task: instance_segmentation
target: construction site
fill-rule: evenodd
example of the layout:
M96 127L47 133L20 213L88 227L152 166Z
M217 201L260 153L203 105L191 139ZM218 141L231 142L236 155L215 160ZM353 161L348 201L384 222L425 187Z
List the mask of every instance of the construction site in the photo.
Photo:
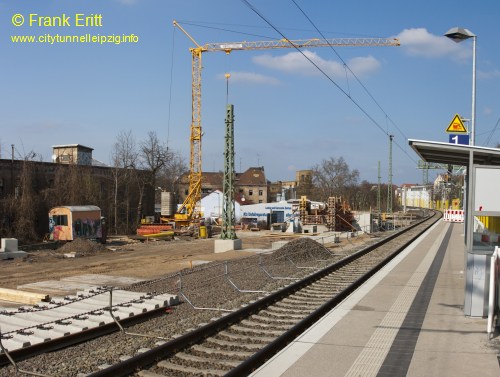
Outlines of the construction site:
M406 213L394 214L392 176L392 144L393 136L389 134L389 178L387 194L387 211L381 211L380 177L378 186L377 207L362 211L353 211L347 200L339 194L325 198L323 202L316 201L295 191L286 199L285 188L271 199L269 184L265 177L263 167L249 168L247 172L235 173L235 143L234 120L235 106L231 104L226 105L224 143L224 167L221 173L221 183L207 189L204 180L206 176L202 170L202 58L205 53L220 52L228 56L235 52L291 49L335 47L392 47L400 45L398 38L350 38L255 41L199 43L174 19L174 28L179 30L194 44L189 50L191 57L191 118L189 142L189 164L186 176L187 184L181 203L174 193L164 189L154 198L160 209L154 212L147 191L144 197L148 207L136 229L136 234L126 235L136 241L148 242L152 240L173 240L183 237L198 239L215 238L215 252L221 252L242 249L242 244L235 232L268 232L273 235L295 235L318 236L326 234L338 242L342 235L370 234L405 226L415 215ZM52 208L47 216L49 227L43 241L66 242L82 238L91 239L105 244L110 225L106 212L93 203L83 203L77 206L58 203L57 207ZM53 163L93 165L92 148L74 144L53 147ZM312 171L304 171L307 183L312 184ZM10 189L14 191L14 172L12 163ZM242 185L246 174L253 180L246 186ZM229 72L225 76L227 89L230 84L231 78ZM4 252L18 252L11 247L5 247ZM100 166L102 172L108 167ZM298 181L290 186L302 184Z
M173 21L174 27L182 31L195 46L190 49L192 68L191 86L192 106L189 145L190 150L186 194L181 203L177 203L174 193L162 189L159 198L159 211L143 216L135 234L109 236L106 216L93 202L78 206L60 205L51 209L48 215L49 229L43 243L35 245L19 245L15 239L2 239L1 259L10 261L12 267L26 269L26 275L2 284L7 288L18 288L30 291L39 289L21 284L33 280L38 271L49 263L65 266L52 274L58 280L79 270L75 265L82 265L80 270L93 274L103 274L122 269L110 266L123 263L125 268L120 274L137 277L148 277L167 272L164 268L183 269L208 260L243 257L249 253L273 251L296 237L308 237L331 247L342 247L365 242L380 232L406 226L415 218L415 214L392 214L392 184L389 180L387 212L382 212L380 206L380 182L378 190L378 208L370 211L352 211L347 201L341 195L328 197L325 202L313 201L306 195L298 195L294 190L291 198L286 198L284 186L276 189L274 201L268 201L269 182L265 179L264 167L250 168L247 172L235 174L235 159L234 104L226 105L222 182L209 190L203 189L202 152L202 54L209 52L222 52L227 55L235 51L356 46L400 46L396 38L357 38L288 40L199 44L177 21ZM54 147L54 163L92 164L92 148L75 144ZM148 251L157 249L168 250L169 256L162 261L154 262ZM122 254L110 264L99 262L89 265L81 259L105 259ZM305 182L312 183L312 171L306 171L291 187ZM137 269L138 259L146 255L148 267ZM245 173L251 178L248 186L243 186ZM226 86L230 85L230 74L226 74ZM150 267L156 264L159 269L155 272Z
M234 105L227 104L225 120L223 191L216 194L222 198L218 216L212 216L212 208L208 208L202 197L202 110L202 55L208 52L222 52L228 55L235 51L279 49L292 49L340 46L399 46L399 41L394 38L346 38L326 40L319 39L266 41L258 42L198 43L175 19L173 23L195 46L189 49L192 57L192 118L190 132L189 186L187 196L178 208L174 208L171 193L162 192L161 215L159 219L152 216L148 219L144 219L138 230L139 239L170 237L178 235L187 235L204 238L216 235L221 238L216 243L216 251L236 250L242 247L235 234L236 229L253 231L266 230L277 232L312 234L316 235L325 232L370 232L391 229L398 225L392 219L392 182L389 183L389 214L382 215L379 207L376 214L369 213L367 218L355 220L354 215L342 197L329 197L326 203L313 203L305 196L292 200L269 203L259 200L258 204L236 206L235 191L236 178L234 154ZM226 74L227 86L229 86L230 74ZM217 248L217 244L225 245ZM390 140L392 144L392 134Z

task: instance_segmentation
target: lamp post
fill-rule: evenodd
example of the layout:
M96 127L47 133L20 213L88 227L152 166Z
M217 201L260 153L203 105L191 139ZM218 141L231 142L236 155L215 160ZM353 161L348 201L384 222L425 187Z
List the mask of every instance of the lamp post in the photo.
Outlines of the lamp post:
M472 103L471 126L469 131L470 135L470 139L469 144L474 147L475 143L475 109L476 75L476 42L477 36L467 29L457 27L453 27L443 35L451 39L455 42L458 43L464 40L471 38L473 39L473 59L472 68L473 72L472 77Z

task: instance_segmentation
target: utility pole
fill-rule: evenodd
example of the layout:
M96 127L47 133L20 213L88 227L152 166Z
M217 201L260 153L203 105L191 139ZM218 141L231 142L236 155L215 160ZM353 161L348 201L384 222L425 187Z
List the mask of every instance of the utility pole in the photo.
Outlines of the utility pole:
M424 168L422 169L423 177L423 185L427 185L429 182L428 174L429 172L429 165L428 163L424 163Z
M222 225L221 234L221 239L226 240L233 240L237 238L234 230L235 216L234 187L235 170L234 157L234 106L228 104L226 110L226 132L225 139L224 160L223 201Z
M11 154L11 190L12 195L15 195L15 191L14 174L14 144L11 144L12 151Z
M381 210L381 168L380 161L378 161L378 180L377 199L377 211L379 216L380 216Z
M395 135L389 135L389 166L388 185L387 206L387 212L388 214L392 214L393 210L392 211L393 205L392 205L393 199L392 178L392 144L394 136Z

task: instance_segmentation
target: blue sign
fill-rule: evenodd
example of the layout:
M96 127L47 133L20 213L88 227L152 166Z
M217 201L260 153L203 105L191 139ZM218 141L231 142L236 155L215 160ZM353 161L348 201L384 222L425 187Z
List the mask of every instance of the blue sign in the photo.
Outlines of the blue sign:
M468 145L469 145L469 135L467 134L456 134L454 135L450 134L449 137L449 143L453 144Z

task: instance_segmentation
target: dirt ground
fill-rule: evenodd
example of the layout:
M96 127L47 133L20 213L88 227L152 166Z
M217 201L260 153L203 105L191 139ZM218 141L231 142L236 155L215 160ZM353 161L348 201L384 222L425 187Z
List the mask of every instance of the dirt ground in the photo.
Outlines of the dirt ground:
M16 289L21 285L49 280L55 280L76 275L95 274L151 279L192 267L201 261L229 260L254 255L258 249L270 249L272 242L293 239L293 237L274 233L262 232L243 232L238 234L238 238L242 238L242 250L219 253L214 253L214 238L208 239L180 239L165 241L157 241L141 242L132 240L125 237L112 237L106 245L102 245L89 241L73 241L56 250L49 249L29 252L26 258L0 261L0 288ZM352 238L348 243L354 243L364 242L364 237ZM74 252L76 257L68 258L63 256ZM341 247L342 243L335 246Z

